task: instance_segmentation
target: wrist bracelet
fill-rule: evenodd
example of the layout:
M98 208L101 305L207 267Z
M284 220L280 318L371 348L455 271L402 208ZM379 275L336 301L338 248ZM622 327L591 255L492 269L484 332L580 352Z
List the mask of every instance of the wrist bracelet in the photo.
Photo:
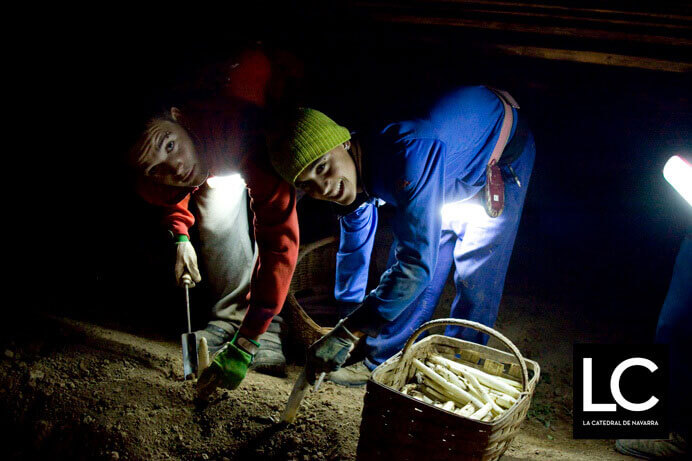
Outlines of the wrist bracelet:
M254 357L260 347L259 343L236 333L235 337L232 341L236 346L240 348Z

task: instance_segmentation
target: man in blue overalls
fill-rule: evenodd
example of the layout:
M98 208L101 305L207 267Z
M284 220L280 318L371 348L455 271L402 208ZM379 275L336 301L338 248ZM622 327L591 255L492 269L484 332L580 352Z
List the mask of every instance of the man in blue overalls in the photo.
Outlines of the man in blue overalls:
M388 124L375 132L355 135L314 109L300 109L295 121L272 153L273 166L282 177L314 198L331 201L350 208L341 219L341 235L337 261L335 295L338 300L360 304L335 329L310 347L308 361L312 371L333 370L328 379L339 384L353 386L365 384L372 369L399 351L416 328L431 318L452 266L457 294L451 308L451 317L473 320L492 327L495 322L508 266L535 157L533 138L513 99L507 93L481 86L460 88L431 103L415 118ZM377 207L384 202L395 208L392 224L394 238L389 263L376 288L366 294L368 267L377 224ZM367 356L364 361L339 369L349 355L357 336L351 332L361 332L366 335ZM484 344L488 336L469 329L449 326L445 334Z

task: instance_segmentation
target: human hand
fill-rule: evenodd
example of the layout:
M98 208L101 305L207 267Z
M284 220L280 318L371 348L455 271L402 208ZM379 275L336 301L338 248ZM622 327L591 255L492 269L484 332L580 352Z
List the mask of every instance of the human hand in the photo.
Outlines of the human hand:
M310 346L307 353L306 366L306 377L309 383L313 385L318 373L335 371L341 367L349 357L358 339L343 324L343 319L332 330Z
M241 338L247 346L254 346L252 354L243 347L238 345L239 336L237 332L233 339L214 355L211 365L204 370L200 376L197 383L197 393L200 398L205 399L218 387L226 388L232 390L238 387L244 378L257 350L259 347L259 343L245 338Z
M182 279L185 274L189 274L192 280L192 282L187 286L192 287L201 281L201 276L198 268L197 257L194 247L189 241L176 242L176 252L175 275L178 286L184 286L186 282Z

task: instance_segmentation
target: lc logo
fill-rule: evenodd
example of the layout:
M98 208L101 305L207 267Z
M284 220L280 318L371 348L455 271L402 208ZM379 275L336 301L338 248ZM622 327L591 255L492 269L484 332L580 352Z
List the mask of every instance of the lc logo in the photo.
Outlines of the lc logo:
M659 401L658 397L652 396L644 402L640 403L633 403L626 399L622 394L620 387L620 381L623 373L631 367L639 366L644 367L652 373L659 368L655 363L648 359L640 357L633 357L625 360L619 363L612 372L610 379L610 391L612 396L617 404L626 409L635 412L639 412L646 411L656 406ZM583 410L586 412L617 412L617 407L615 403L593 403L593 359L590 357L583 357Z

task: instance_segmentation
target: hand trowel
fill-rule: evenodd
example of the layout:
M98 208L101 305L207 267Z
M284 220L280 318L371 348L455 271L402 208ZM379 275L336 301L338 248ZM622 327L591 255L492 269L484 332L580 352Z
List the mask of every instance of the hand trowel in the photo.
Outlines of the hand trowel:
M189 293L189 288L192 282L190 274L184 274L182 278L184 287L187 313L187 333L182 333L182 346L183 372L185 380L195 379L197 377L199 368L199 347L200 339L196 334L191 332L190 306Z

